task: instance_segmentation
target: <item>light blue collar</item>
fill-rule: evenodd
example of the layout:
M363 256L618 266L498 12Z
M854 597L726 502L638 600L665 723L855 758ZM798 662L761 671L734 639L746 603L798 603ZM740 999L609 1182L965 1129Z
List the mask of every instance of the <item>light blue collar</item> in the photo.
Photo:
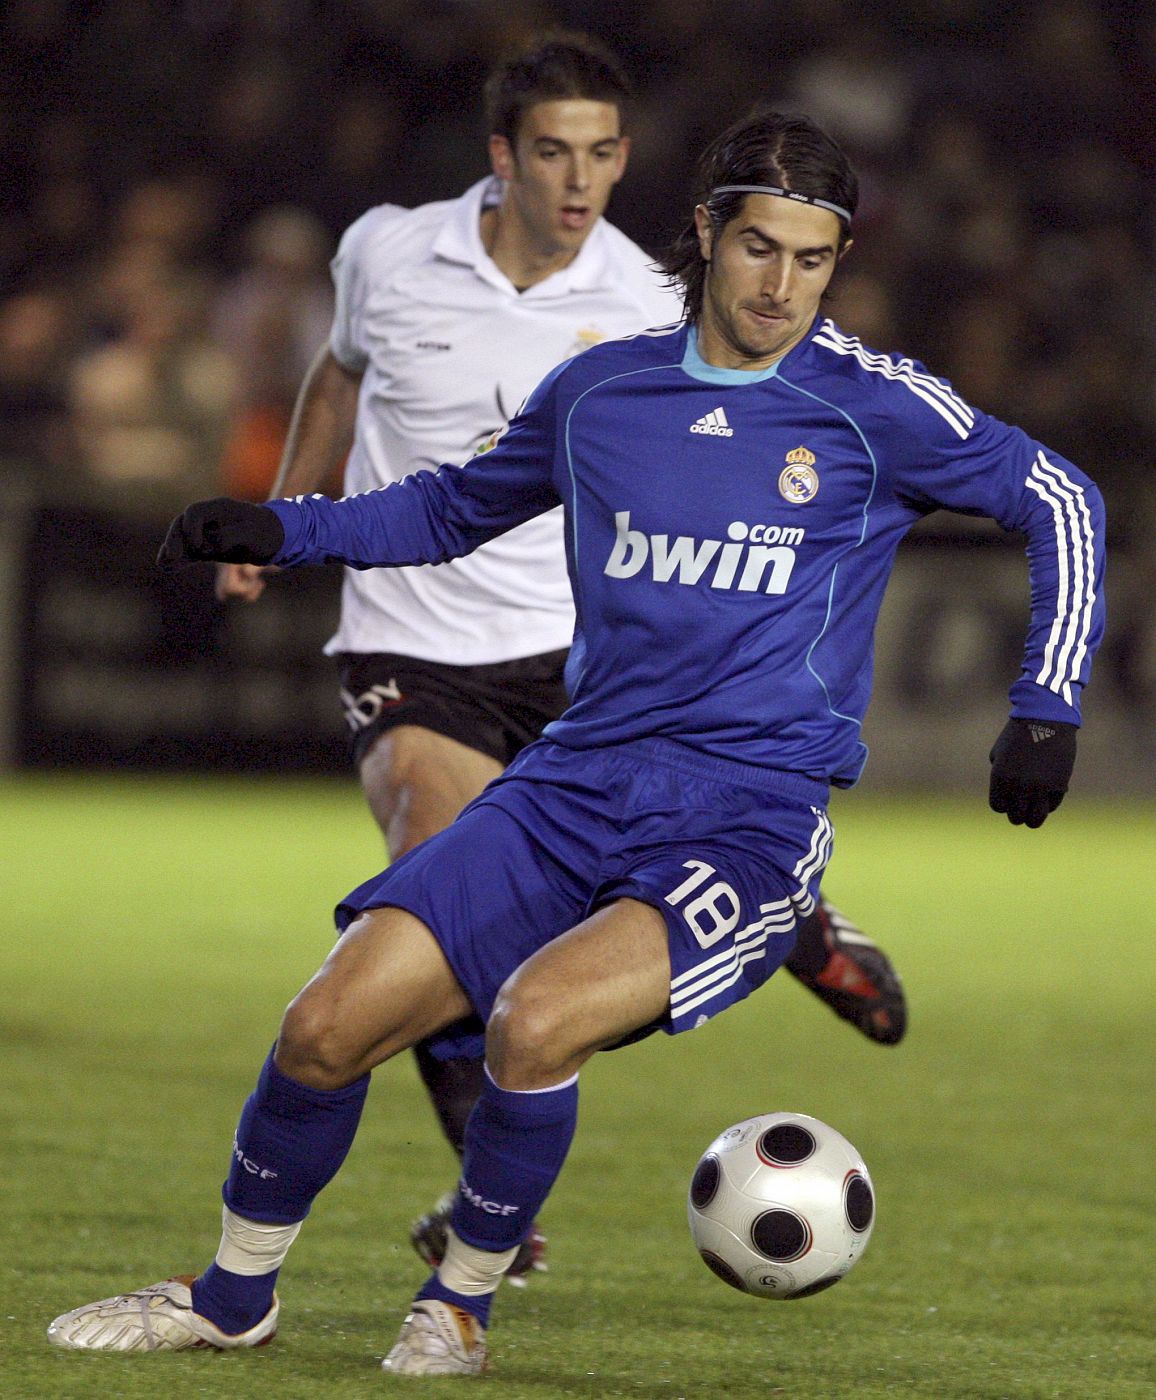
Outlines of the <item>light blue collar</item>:
M698 350L696 326L691 325L688 331L686 347L681 366L682 370L691 377L707 383L729 385L751 384L776 376L782 359L761 370L749 370L729 369L713 366L703 360Z

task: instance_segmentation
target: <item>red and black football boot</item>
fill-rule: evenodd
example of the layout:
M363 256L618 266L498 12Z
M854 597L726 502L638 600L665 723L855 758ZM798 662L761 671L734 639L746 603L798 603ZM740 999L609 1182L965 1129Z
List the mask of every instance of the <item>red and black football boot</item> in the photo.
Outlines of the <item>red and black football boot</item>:
M907 1024L907 1006L901 981L886 954L822 895L813 914L799 926L796 948L783 966L836 1013L870 1039L880 1044L895 1045L903 1038Z

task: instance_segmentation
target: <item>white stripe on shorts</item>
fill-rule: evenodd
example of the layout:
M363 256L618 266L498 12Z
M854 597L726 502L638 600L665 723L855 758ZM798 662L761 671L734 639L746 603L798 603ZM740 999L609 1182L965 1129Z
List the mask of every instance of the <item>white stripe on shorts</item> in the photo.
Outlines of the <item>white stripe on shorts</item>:
M745 965L765 955L766 944L771 933L786 933L800 919L808 917L816 905L807 887L815 876L823 869L830 855L833 839L833 827L825 811L812 806L816 821L807 853L799 861L791 875L798 883L797 892L786 898L760 905L760 918L737 932L729 946L704 959L671 980L671 1019L677 1020L734 985L740 980Z

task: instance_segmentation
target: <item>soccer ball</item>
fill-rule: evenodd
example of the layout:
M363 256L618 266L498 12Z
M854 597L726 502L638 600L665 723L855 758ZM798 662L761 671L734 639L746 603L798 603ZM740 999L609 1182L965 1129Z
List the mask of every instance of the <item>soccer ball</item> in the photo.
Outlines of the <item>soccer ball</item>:
M850 1142L823 1122L803 1114L782 1112L753 1117L729 1128L714 1140L700 1159L692 1177L687 1208L691 1233L702 1259L715 1274L732 1287L762 1298L791 1299L812 1295L839 1282L862 1253L871 1235L875 1213L874 1189L865 1163Z

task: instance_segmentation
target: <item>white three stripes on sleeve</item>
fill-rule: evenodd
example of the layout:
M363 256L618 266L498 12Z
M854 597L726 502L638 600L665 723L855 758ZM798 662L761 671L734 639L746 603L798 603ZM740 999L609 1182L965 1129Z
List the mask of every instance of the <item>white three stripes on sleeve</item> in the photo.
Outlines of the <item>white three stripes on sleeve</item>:
M917 369L910 358L895 358L868 350L859 339L841 332L828 320L814 338L814 342L840 355L853 357L864 369L903 384L938 413L961 439L967 439L975 423L975 411L944 382L925 372Z
M1095 602L1093 533L1090 514L1083 489L1040 451L1024 484L1051 508L1055 532L1058 570L1057 609L1045 649L1043 664L1035 680L1072 703L1071 683L1079 678L1086 655Z

